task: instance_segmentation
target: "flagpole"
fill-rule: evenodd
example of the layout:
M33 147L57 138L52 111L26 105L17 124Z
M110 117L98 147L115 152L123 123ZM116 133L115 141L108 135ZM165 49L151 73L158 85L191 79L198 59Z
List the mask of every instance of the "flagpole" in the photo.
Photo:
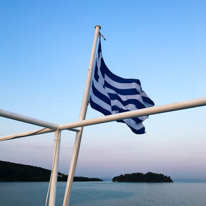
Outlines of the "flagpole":
M99 31L101 28L101 26L97 25L95 27L95 33L93 43L90 60L88 70L87 76L84 93L82 103L79 119L79 120L83 120L85 119L88 106L88 100L90 85L92 74L93 67L95 55L97 41L99 33ZM76 136L74 145L72 157L70 165L70 168L68 176L67 182L64 199L63 206L68 206L70 198L71 189L75 171L77 163L78 156L80 148L82 134L83 132L83 128L82 126L78 132L76 132Z

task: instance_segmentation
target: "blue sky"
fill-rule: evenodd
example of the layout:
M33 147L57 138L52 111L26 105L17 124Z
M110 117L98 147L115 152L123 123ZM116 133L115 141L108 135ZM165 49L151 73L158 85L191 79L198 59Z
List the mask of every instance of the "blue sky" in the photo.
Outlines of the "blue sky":
M140 78L143 88L156 105L162 105L201 97L205 96L206 85L205 81L206 71L206 63L205 59L206 51L206 1L143 1L139 0L117 1L48 1L0 1L0 93L1 97L0 108L47 121L62 124L78 120L94 34L94 25L101 25L101 31L107 40L102 42L103 55L107 65L113 73L126 78ZM102 177L112 177L122 173L139 172L159 172L173 177L194 178L206 178L206 150L206 133L205 129L206 113L205 107L194 109L150 116L144 123L147 133L143 135L134 135L127 126L116 122L87 127L84 131L76 175ZM54 133L0 143L0 159L39 166L51 169ZM68 172L74 139L74 133L67 131L63 131L62 138L59 170L64 173ZM0 118L1 127L0 132L1 136L34 129L39 127ZM102 115L89 107L87 118L99 117Z

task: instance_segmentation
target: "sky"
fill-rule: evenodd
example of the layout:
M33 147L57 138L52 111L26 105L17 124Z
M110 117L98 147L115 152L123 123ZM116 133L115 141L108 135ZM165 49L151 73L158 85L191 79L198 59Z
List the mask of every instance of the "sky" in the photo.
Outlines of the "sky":
M140 79L143 89L154 102L156 106L198 98L205 97L206 85L205 81L206 71L206 1L197 0L152 1L134 0L122 1L124 0L51 1L1 0L0 6L0 108L9 111L54 123L61 124L78 121L94 35L96 25L101 25L101 32L107 40L102 42L102 48L104 59L109 69L117 75L126 78L136 78ZM126 125L115 122L86 127L83 134L77 167L75 175L93 177L110 178L122 174L136 172L153 172L162 173L173 178L206 178L206 132L205 128L206 116L206 107L191 109L155 115L151 115L144 123L147 133L143 135L135 135ZM0 160L38 166L50 169L52 165L52 158L54 139L53 133L0 142ZM66 174L68 173L75 136L75 132L63 131L61 138L61 148L59 166L59 171ZM0 136L8 135L40 128L36 126L15 121L0 117ZM101 113L95 111L89 106L86 119L101 117Z

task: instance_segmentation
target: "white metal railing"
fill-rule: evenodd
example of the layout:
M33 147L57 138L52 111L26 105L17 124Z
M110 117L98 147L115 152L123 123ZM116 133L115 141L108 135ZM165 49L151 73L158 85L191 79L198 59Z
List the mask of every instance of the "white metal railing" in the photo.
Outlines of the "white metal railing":
M11 119L19 121L26 123L32 124L38 126L44 127L44 128L37 130L30 131L17 134L6 136L0 138L0 141L2 141L24 137L34 135L42 134L46 133L53 132L58 129L60 125L48 122L33 118L18 114L11 112L10 112L3 110L0 109L0 116ZM76 132L80 131L79 130L78 128L70 128L72 129L67 129Z
M58 171L58 162L59 158L60 142L61 130L65 130L68 129L74 131L78 134L82 134L82 129L74 129L78 127L82 128L85 126L93 125L103 123L124 119L141 116L148 115L152 115L162 113L170 112L180 110L193 108L202 106L206 106L206 97L202 97L204 98L200 98L181 102L168 104L160 106L156 106L149 108L141 109L133 111L125 112L123 113L110 115L92 119L84 120L80 120L76 122L63 125L58 125L55 129L45 128L28 132L2 137L1 136L0 141L10 140L10 139L23 137L46 133L55 131L55 139L53 159L53 166L51 178L51 183L50 198L49 205L55 205L57 175ZM73 177L68 184L69 184L67 191L65 192L66 198L64 204L64 206L68 205L71 189ZM33 122L34 124L33 118L29 118L25 121L26 118L22 119L22 115L15 114L15 120L29 123ZM2 110L0 110L0 116L12 119L14 119L13 113L9 113ZM36 125L43 126L44 122L50 126L56 124L47 123L43 121L35 119ZM76 150L80 150L77 146L75 147L80 140L75 140L73 155L76 155ZM75 170L75 164L71 162L70 169L73 164L73 173ZM76 160L77 162L77 155ZM69 176L68 179L69 181Z
M54 206L56 197L56 188L58 169L59 155L60 151L61 131L64 130L70 130L76 132L76 136L73 150L72 159L70 164L70 168L64 197L63 206L67 206L69 204L69 200L70 196L73 179L78 157L80 146L83 129L84 126L86 126L103 123L140 116L157 114L186 109L203 106L206 106L206 97L191 100L159 106L155 106L150 108L141 109L127 112L100 117L98 118L85 120L88 103L88 97L90 84L93 65L96 47L97 40L100 28L100 26L96 26L92 50L90 60L87 77L85 89L80 114L79 121L62 125L55 124L36 119L18 114L10 112L4 110L0 110L0 116L11 119L32 124L43 127L42 129L30 131L12 135L1 137L0 141L4 141L29 136L47 133L51 132L55 132L54 145L53 159L51 175L49 187L49 206Z
M104 116L97 118L85 120L80 120L76 122L66 124L62 125L59 125L56 129L62 130L66 130L76 131L76 132L80 131L79 127L81 127L93 125L103 123L120 120L121 119L125 119L129 118L142 116L147 115L151 115L169 112L175 111L192 108L203 106L206 106L206 97L202 97L204 98L200 98L174 103L168 104L160 106L156 106L148 108L141 109L122 113ZM6 136L0 138L0 141L3 141L12 139L17 138L21 138L27 136L42 134L55 131L55 129L43 128L44 129L39 130L35 130L27 132L12 135ZM1 113L0 111L0 116L2 116Z

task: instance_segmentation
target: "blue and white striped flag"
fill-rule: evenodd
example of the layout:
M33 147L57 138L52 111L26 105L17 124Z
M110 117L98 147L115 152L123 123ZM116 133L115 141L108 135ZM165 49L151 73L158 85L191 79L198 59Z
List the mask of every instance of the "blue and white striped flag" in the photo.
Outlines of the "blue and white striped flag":
M90 90L90 95L89 99L91 107L96 110L106 115L114 114L133 110L140 109L153 106L154 102L150 99L142 89L140 81L137 79L128 79L122 78L112 73L106 66L102 56L101 46L101 42L99 38L99 43L95 65L93 77ZM141 134L145 133L145 128L142 123L149 116L143 116L139 117L120 120L117 122L123 122L127 124L133 132L137 134Z

